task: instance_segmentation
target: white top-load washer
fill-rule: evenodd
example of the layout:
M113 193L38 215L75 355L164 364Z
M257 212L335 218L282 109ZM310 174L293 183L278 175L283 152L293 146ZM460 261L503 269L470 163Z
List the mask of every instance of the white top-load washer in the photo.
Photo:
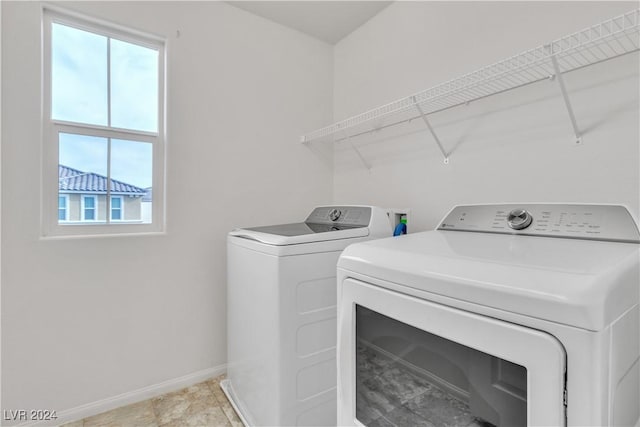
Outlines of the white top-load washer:
M640 424L640 324L639 309L640 265L640 235L632 217L623 206L547 204L457 206L442 221L437 230L352 245L343 252L338 264L338 425L539 426L631 426Z
M247 426L313 425L336 425L336 264L341 251L350 244L370 239L391 236L392 228L388 210L371 206L322 206L314 209L304 222L233 230L228 237L228 281L227 286L228 354L227 377L221 386Z

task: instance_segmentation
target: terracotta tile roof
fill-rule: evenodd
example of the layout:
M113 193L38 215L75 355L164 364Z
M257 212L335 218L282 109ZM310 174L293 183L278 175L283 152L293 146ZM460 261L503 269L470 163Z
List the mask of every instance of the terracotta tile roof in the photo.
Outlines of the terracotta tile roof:
M62 165L59 165L59 192L66 192L107 193L107 177L91 172L85 172ZM145 189L113 179L111 179L111 193L139 195L143 195L147 193Z

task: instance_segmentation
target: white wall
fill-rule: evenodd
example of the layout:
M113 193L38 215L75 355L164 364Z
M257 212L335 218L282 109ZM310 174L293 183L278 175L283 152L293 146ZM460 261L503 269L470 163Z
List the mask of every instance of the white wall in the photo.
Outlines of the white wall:
M2 295L2 277L1 273L2 267L1 261L2 257L2 245L0 245L0 406L1 408L2 396L2 368L1 370L2 362L2 342L1 338L2 324L1 308L2 300L1 293ZM3 104L2 91L2 33L0 29L0 141L1 143L2 127L2 108ZM2 199L0 195L0 243L2 240ZM0 190L2 187L2 158L1 154L2 150L2 145L0 142ZM0 25L2 21L2 4L0 1Z
M637 53L566 76L579 125L585 130L584 143L576 148L556 84L544 82L433 116L432 123L451 154L451 163L445 166L435 145L419 121L389 132L355 140L374 167L369 174L352 151L338 144L334 171L314 153L297 143L299 135L333 121L349 116L409 94L636 7L635 3L481 2L396 2L332 49L322 43L222 3L206 2L77 2L68 6L92 15L169 38L168 72L167 235L92 239L40 240L40 3L2 2L2 344L2 409L49 409L66 410L183 376L225 366L225 233L233 227L299 220L314 205L331 201L413 208L411 230L431 228L453 204L510 201L569 201L626 203L638 214L638 58Z
M447 166L422 120L352 140L372 166L370 174L347 144L337 144L334 183L334 201L338 203L355 202L412 208L410 231L432 229L454 204L529 201L626 203L637 217L639 209L638 53L565 75L578 124L584 130L583 145L573 144L572 128L556 82L546 81L430 116L431 122L447 151L453 151ZM636 2L396 2L336 45L334 60L334 120L340 120L419 91L636 8Z
M232 227L296 221L305 216L314 205L331 202L332 170L298 142L299 135L332 120L332 48L328 45L220 2L79 2L67 5L90 15L168 38L167 234L157 236L40 240L41 91L40 56L41 3L37 2L2 2L2 268L2 409L52 409L63 411L190 374L224 367L226 360L225 290L226 234Z

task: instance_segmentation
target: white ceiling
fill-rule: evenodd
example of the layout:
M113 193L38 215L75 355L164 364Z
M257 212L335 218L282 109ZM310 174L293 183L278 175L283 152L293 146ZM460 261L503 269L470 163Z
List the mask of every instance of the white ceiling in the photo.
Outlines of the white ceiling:
M227 1L227 3L247 11L310 35L331 44L336 43L393 2L389 1Z

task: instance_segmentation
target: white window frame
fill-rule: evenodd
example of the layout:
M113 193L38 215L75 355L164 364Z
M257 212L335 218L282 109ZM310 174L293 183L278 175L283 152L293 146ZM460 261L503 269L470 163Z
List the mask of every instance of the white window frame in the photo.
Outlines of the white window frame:
M58 221L69 221L69 195L67 194L58 194ZM61 220L59 218L59 212L60 208L59 203L59 198L64 198L64 204L65 218Z
M99 222L99 214L98 197L95 195L81 194L80 200L81 210L81 215L80 217L82 222ZM94 219L86 219L85 212L86 208L85 203L85 199L90 198L94 200L94 205L92 209L94 210Z
M113 219L113 207L111 203L110 203L109 208L109 216L111 221L120 222L125 220L124 215L124 197L120 195L112 195L110 199L110 202L114 199L120 199L120 219Z
M163 233L165 229L165 180L164 176L165 164L165 155L166 67L165 58L167 39L147 34L115 24L87 17L47 3L42 9L43 29L43 68L43 145L42 204L42 237L85 236L124 234ZM141 131L51 119L52 94L51 29L54 22L108 37L158 50L158 132ZM134 223L117 220L113 224L110 220L111 214L110 201L111 193L109 187L106 196L106 209L107 215L104 221L59 222L57 212L59 148L59 133L67 133L148 143L152 144L152 186L154 193L154 199L152 207L152 223ZM110 175L110 152L107 157L107 175ZM109 66L106 73L110 73Z

